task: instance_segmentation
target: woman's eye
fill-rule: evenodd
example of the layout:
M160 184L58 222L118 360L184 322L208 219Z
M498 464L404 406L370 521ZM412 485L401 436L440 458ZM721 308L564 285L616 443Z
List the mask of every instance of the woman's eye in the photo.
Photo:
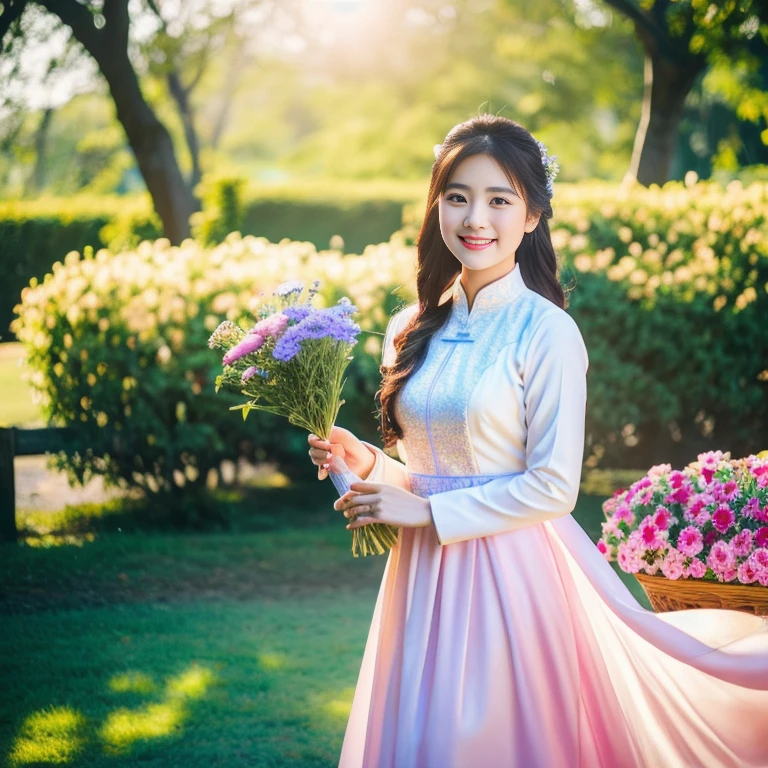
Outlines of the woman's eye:
M452 202L461 202L465 201L463 195L461 195L457 193L453 193L449 195L448 194L447 199ZM461 198L461 200L457 200L454 198Z
M509 202L505 199L500 197L495 197L492 201L491 200L492 204L507 204L508 206ZM497 203L496 201L501 201L501 203Z

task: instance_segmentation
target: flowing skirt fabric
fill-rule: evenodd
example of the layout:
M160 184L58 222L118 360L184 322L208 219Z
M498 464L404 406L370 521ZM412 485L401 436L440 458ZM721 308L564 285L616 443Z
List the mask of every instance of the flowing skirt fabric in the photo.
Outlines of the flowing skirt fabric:
M678 768L692 766L723 768L768 767L768 622L741 612L704 609L657 614L641 607L574 518L569 515L504 534L441 546L432 528L402 530L399 542L390 553L375 607L340 759L341 768Z

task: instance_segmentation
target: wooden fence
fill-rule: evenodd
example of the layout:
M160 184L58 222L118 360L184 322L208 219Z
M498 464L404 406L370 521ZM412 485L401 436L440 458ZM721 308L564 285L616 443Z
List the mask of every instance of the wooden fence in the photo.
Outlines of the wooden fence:
M75 432L70 428L50 428L26 429L13 427L5 428L0 426L0 541L15 541L17 536L15 497L14 458L18 456L40 455L65 449L75 440Z

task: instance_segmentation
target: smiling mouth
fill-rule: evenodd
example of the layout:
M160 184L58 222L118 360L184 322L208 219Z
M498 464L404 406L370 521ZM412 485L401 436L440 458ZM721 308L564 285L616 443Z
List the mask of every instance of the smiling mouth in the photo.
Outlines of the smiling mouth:
M495 239L483 238L474 238L459 236L459 239L466 245L470 247L484 247L488 246L495 241Z

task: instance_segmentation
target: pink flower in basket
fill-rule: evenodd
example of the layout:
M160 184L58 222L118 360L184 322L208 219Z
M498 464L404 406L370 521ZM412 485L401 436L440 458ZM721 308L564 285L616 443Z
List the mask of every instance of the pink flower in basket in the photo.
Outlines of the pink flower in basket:
M703 548L703 537L701 531L694 526L689 526L682 530L678 538L678 548L685 556L692 557L700 553Z
M606 559L617 561L621 569L629 573L662 574L670 580L688 579L768 585L768 457L765 453L734 460L719 450L701 454L682 470L674 470L667 464L656 465L626 490L618 491L602 505L605 516L598 548Z
M721 504L712 515L712 525L721 533L726 533L735 523L735 514L729 506Z

